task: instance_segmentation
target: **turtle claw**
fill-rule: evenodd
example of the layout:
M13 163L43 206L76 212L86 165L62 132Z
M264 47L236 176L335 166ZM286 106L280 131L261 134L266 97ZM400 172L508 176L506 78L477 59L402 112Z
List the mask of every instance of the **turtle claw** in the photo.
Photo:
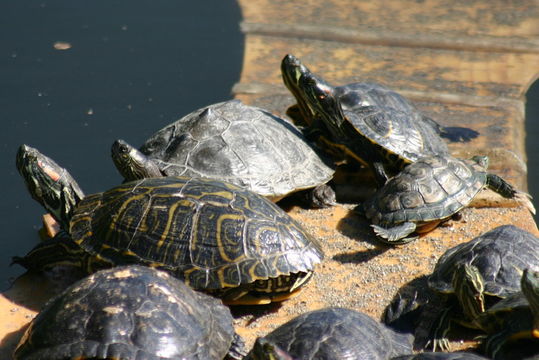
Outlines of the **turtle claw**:
M445 352L449 351L450 347L449 340L446 338L443 338L439 339L434 339L428 343L427 342L427 346L432 345L432 351L436 352L437 351Z
M523 205L534 215L536 214L536 210L531 200L532 198L533 197L529 194L521 191L519 191L515 194L514 198L515 200Z

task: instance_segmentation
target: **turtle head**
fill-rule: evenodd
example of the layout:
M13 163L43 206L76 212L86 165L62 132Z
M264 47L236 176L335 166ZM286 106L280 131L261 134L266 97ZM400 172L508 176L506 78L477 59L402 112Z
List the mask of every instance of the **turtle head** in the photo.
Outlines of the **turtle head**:
M249 354L247 355L246 359L259 360L294 360L294 358L289 354L272 341L264 338L257 338L253 348Z
M342 130L342 125L346 120L340 101L335 93L334 88L322 79L311 73L302 75L300 80L301 86L301 90L305 97L306 103L315 119L321 121L331 132L334 136L339 138L345 135Z
M281 72L283 79L283 81L288 89L297 97L296 91L299 87L300 78L304 74L311 73L309 69L301 63L299 59L293 55L287 54L283 59L281 63Z
M300 87L300 80L303 75L311 73L309 69L301 63L301 61L293 55L287 54L283 59L281 63L281 72L284 84L292 94L296 100L298 109L302 119L305 123L310 124L312 120L313 115L310 111L310 109L307 105Z
M533 328L532 333L534 337L539 338L539 271L534 271L529 269L525 269L522 276L521 281L521 288L524 295L528 301L531 311L534 317Z
M41 153L36 149L26 145L21 145L17 153L16 160L16 165L19 172L23 178L30 193L33 199L40 203L48 212L52 214L55 218L65 230L69 229L69 222L71 218L73 210L78 203L84 196L84 194L77 183L72 177L67 170L61 167L51 159Z
M453 274L452 285L456 296L465 315L470 319L474 319L481 313L485 311L484 286L484 280L480 272L476 266L466 263L457 265L457 266Z
M486 170L488 168L489 164L489 160L488 156L478 155L471 157L471 160L478 164L478 165L482 167Z
M111 148L111 157L119 173L124 177L126 181L132 181L146 178L163 176L155 161L149 158L141 152L123 140L119 139L114 142Z

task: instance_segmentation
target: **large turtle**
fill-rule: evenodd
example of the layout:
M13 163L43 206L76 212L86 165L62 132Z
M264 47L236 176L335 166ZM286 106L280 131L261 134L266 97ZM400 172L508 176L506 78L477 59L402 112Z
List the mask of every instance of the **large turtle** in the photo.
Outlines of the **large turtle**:
M525 269L522 275L521 282L521 291L512 294L503 299L479 315L475 320L479 327L489 334L482 342L482 346L486 355L496 360L508 359L510 355L516 353L516 349L511 347L512 343L527 339L529 343L528 349L521 349L521 352L531 351L531 353L525 355L539 355L539 267L534 271L529 269ZM522 342L519 348L523 348L526 342Z
M454 142L467 142L477 137L479 133L472 129L461 127L444 127L417 109L415 105L403 96L383 85L377 83L363 82L354 83L338 86L332 86L324 81L326 87L333 89L335 95L340 101L343 110L353 111L366 106L387 107L397 110L406 114L413 123L432 130L440 136ZM287 110L287 114L296 121L310 124L314 116L308 106L300 86L300 79L302 75L312 73L298 58L288 53L281 62L281 72L284 83L298 103ZM318 76L319 81L323 81L319 75Z
M264 337L257 340L251 352L247 355L246 360L290 360L294 359L313 360L338 360L351 359L360 360L364 359L375 360L389 359L394 356L412 354L412 336L398 333L362 313L350 309L340 308L327 308L303 314L282 325Z
M285 299L309 279L315 266L323 257L319 244L295 221L276 205L265 198L232 184L216 180L185 177L171 177L153 178L126 183L102 193L85 196L67 171L35 149L22 145L17 155L17 166L33 198L42 204L56 219L69 236L59 236L38 245L23 258L16 258L16 262L28 268L40 270L50 268L58 264L73 264L89 272L104 266L138 263L163 269L182 279L193 288L208 291L223 297L226 302L248 302L263 303Z
M505 298L520 290L521 273L527 268L539 270L539 238L528 232L512 225L502 225L465 243L460 244L448 250L441 256L428 280L429 293L409 294L409 297L399 297L386 310L385 322L389 324L394 323L407 312L418 308L420 313L415 331L415 348L424 348L430 346L436 349L448 349L447 335L454 323L477 329L485 328L477 320L482 313L501 299Z
M403 244L416 238L412 233L427 232L468 205L479 192L486 187L498 193L504 197L514 199L523 203L534 213L535 209L529 200L529 195L519 191L500 177L487 171L488 157L484 156L476 156L469 160L462 160L447 156L438 155L423 158L408 166L400 173L392 178L369 199L356 209L361 212L372 222L374 231L381 241L391 244Z
M347 110L342 104L334 89L323 80L312 73L306 71L298 80L298 91L302 92L303 100L312 115L312 122L306 130L309 138L315 140L317 144L333 156L336 161L346 161L350 159L369 167L372 171L379 186L383 185L389 177L395 175L406 165L417 160L422 157L448 153L447 145L433 128L417 121L405 112L388 106L360 106L352 110Z
M126 266L100 271L77 282L49 301L30 325L14 353L14 360L111 359L166 360L180 359L221 360L228 354L237 359L244 355L241 340L235 333L229 309L218 299L191 289L182 282L161 271L142 266Z
M262 109L244 104L238 99L215 104L196 110L158 131L143 144L139 151L122 140L115 142L112 147L112 157L117 168L127 181L159 176L191 176L211 178L233 183L276 201L291 193L301 190L314 188L312 202L316 208L335 204L335 195L325 183L332 178L334 171L316 154L302 134L294 125Z

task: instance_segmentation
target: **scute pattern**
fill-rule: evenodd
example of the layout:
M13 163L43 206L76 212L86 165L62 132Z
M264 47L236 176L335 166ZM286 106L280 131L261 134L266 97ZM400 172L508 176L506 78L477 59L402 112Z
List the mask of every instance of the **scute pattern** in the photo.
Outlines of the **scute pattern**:
M412 354L412 336L398 333L362 313L353 310L342 308L327 308L303 314L280 326L269 334L264 337L277 345L295 359L303 359L307 360L326 359L342 360L347 359L367 359L376 360L388 359L394 356ZM252 352L245 359L254 359Z
M210 179L179 177L167 177L146 179L121 185L103 193L90 196L81 201L72 219L70 233L74 240L89 253L96 254L116 264L142 263L168 270L184 280L193 288L218 289L251 283L256 280L302 272L309 273L323 257L319 244L294 220L276 205L264 198L231 184Z
M486 185L487 171L472 160L462 160L444 156L433 156L424 158L408 166L399 174L391 179L370 199L364 203L363 208L366 216L375 224L383 226L387 224L392 225L407 221L424 222L447 218L468 204L479 191Z
M244 187L264 196L281 197L294 191L310 188L323 184L332 178L334 170L326 165L313 150L298 129L294 125L259 108L246 105L236 99L211 105L193 112L157 132L147 140L140 151L151 158L160 160L159 166L166 176L193 176L219 179Z
M414 122L414 118L408 114L399 110L385 106L368 106L354 109L345 113L348 119L356 129L373 142L382 146L389 155L395 154L401 159L408 163L416 161L421 157L440 154L448 154L448 149L445 143L433 129L423 124Z
M502 225L468 242L460 244L450 249L441 256L429 280L429 286L439 292L448 293L453 291L451 283L453 272L459 264L466 263L477 267L485 281L485 290L487 294L503 297L520 290L520 280L523 269L528 268L539 271L539 238L530 233L512 225Z
M78 282L51 300L32 322L15 353L16 360L60 359L70 358L85 359L92 357L146 360L184 359L223 359L232 344L235 334L229 309L218 300L210 296L193 291L182 282L163 272L146 267L130 266L100 271Z

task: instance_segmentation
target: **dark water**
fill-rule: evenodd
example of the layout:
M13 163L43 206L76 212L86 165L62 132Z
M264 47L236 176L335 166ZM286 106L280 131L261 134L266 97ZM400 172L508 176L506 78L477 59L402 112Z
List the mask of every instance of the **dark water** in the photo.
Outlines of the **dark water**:
M0 246L0 290L7 287L8 279L23 273L22 267L9 266L11 256L23 254L36 243L42 208L30 198L15 168L15 156L18 146L23 143L38 148L70 171L87 194L104 190L118 184L121 180L110 160L110 146L115 139L122 138L137 146L151 134L165 125L199 107L230 98L231 87L239 78L242 65L244 39L239 30L241 15L239 7L235 1L210 0L206 1L164 0L85 1L81 0L9 0L0 4L0 62L1 170L3 175L0 182L4 194L1 203L2 242ZM55 42L70 42L71 48L63 51L54 49Z

